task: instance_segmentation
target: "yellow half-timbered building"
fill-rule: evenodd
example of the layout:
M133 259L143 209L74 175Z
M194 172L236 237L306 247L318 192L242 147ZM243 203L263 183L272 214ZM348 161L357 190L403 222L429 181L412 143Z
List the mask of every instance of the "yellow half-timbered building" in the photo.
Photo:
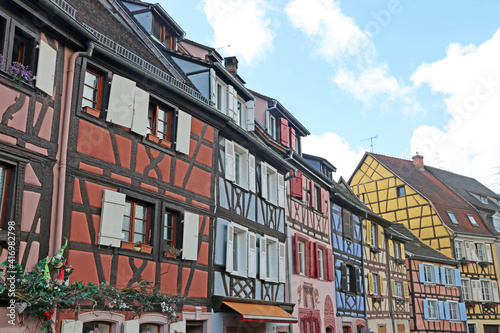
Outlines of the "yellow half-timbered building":
M373 211L388 220L403 224L424 243L451 258L455 258L461 271L462 283L462 293L467 306L468 330L472 333L498 333L500 328L498 280L498 260L493 249L495 237L483 222L475 207L465 200L432 174L424 165L422 156L417 154L412 161L395 158L367 152L352 175L349 183L354 193Z

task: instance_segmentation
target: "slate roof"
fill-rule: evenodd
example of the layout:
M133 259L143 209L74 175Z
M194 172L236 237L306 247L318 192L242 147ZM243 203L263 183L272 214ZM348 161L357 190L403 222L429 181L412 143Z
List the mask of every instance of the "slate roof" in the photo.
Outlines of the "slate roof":
M490 232L483 222L475 208L453 191L424 167L424 169L419 168L411 161L373 153L367 153L381 163L419 193L429 200L432 204L445 225L455 232L460 233L481 235L486 236L491 236ZM453 212L459 224L453 224L446 211ZM479 227L473 227L467 216L468 214L472 215L477 223Z
M405 244L405 252L411 253L411 258L424 261L431 262L435 262L447 264L452 265L456 265L457 261L447 256L425 244L417 237L407 228L403 224L399 223L394 223L390 228L399 233L411 240Z

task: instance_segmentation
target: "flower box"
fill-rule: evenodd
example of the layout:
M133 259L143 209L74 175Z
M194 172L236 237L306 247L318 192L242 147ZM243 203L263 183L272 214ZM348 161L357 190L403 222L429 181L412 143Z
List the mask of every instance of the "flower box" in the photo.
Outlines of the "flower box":
M121 242L121 248L126 249L133 250L135 246L135 243L134 242L122 241Z
M373 253L380 253L381 251L381 249L377 247L371 246L370 247L370 251Z
M146 253L150 254L152 251L152 246L150 245L142 244L140 247L140 252Z
M147 135L147 139L156 143L159 143L160 140L161 139L156 136L152 134L148 133Z
M160 145L164 146L168 148L171 148L171 142L167 140L161 139L159 141Z
M85 106L84 108L83 106L83 111L88 114L98 118L100 117L100 111L89 106Z

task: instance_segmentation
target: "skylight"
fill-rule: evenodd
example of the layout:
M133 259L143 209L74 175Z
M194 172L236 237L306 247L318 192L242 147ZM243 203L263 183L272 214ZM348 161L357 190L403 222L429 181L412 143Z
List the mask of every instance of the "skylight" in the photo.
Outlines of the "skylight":
M457 224L457 225L459 224L458 221L455 216L453 212L449 211L447 211L447 213L449 217L453 224Z
M476 221L472 215L471 214L467 214L467 216L470 222L473 226L478 227L478 225Z

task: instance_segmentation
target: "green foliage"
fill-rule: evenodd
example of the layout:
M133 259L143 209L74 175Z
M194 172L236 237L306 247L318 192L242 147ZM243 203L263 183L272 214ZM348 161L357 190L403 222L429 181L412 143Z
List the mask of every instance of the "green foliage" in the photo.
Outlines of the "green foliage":
M48 257L40 260L32 271L26 273L21 265L6 261L1 264L0 279L0 300L9 302L14 296L18 314L25 316L38 318L42 326L42 332L53 333L53 322L52 316L54 307L63 309L74 308L76 313L83 307L102 310L132 311L140 315L145 312L153 311L166 313L170 316L175 316L176 304L184 298L173 296L168 296L160 292L151 282L144 280L125 288L117 288L105 283L98 284L78 282L69 283L69 278L73 272L71 266L66 265L66 261L60 254L53 257ZM15 278L15 290L8 289Z

